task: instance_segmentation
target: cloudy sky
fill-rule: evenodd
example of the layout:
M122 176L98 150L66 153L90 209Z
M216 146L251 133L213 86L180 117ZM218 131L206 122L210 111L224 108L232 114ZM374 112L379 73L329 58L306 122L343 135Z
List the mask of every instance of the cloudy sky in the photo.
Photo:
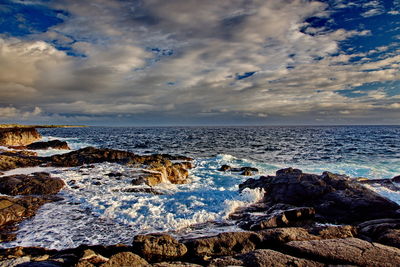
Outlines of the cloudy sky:
M400 0L329 0L323 1L295 0L104 0L0 0L0 122L89 124L94 125L215 125L350 124L400 124Z

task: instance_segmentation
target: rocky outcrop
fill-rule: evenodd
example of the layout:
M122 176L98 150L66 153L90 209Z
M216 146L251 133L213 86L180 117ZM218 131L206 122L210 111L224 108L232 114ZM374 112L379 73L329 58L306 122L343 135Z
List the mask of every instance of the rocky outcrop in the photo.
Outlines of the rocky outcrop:
M334 223L356 223L368 220L383 218L400 218L399 210L400 206L393 202L364 187L348 177L325 172L321 175L302 173L302 170L289 168L277 171L276 176L264 176L259 179L250 179L239 186L240 190L247 188L261 188L265 190L265 194L263 202L269 207L279 204L288 205L298 207L309 207L315 209L316 220Z
M358 225L359 233L367 237L376 242L395 247L400 248L400 219L380 219L376 220L368 221L362 223Z
M39 134L35 128L1 128L0 131L0 145L3 146L25 146L30 144L41 139L41 135Z
M68 142L57 140L50 140L52 141L42 142L37 142L30 144L26 146L27 149L36 150L40 150L53 149L66 150L70 150L70 148L67 143Z
M4 176L0 178L0 193L10 195L50 195L58 193L64 186L65 184L62 179L58 178L52 178L49 173L41 172L43 173L34 173L30 175L18 175Z
M383 245L376 243L372 243L356 238L348 238L346 239L333 239L304 241L293 241L286 244L286 247L289 252L293 254L308 258L317 259L323 262L331 264L366 266L398 266L400 259L400 250L396 248Z
M99 265L102 267L106 267L125 266L136 266L140 267L149 266L149 263L145 260L139 256L131 252L121 252L112 256L108 261L103 264Z
M5 171L17 168L32 167L38 166L46 162L46 160L42 158L35 156L31 156L20 153L4 152L0 154L0 171Z

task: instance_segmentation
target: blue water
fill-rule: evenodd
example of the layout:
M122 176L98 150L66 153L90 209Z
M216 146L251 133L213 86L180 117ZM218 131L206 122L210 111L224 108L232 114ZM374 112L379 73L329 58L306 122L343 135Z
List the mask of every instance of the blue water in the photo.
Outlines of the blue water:
M184 127L137 128L99 127L39 129L45 140L56 138L66 140L72 149L78 149L89 145L99 147L121 149L141 154L160 153L179 154L194 157L195 168L190 171L188 183L183 185L161 184L153 187L164 195L124 192L123 190L132 186L131 181L135 171L132 167L111 163L95 164L94 168L76 167L77 168L23 169L12 170L13 173L40 171L49 171L53 177L61 177L68 185L58 194L65 200L44 205L35 217L22 223L17 234L17 240L6 244L2 243L2 247L23 246L41 246L58 249L77 246L81 244L112 244L121 243L130 244L134 235L139 233L166 232L176 235L177 237L207 235L223 231L237 230L237 226L227 216L238 207L248 205L258 200L264 195L261 190L248 190L239 195L238 185L249 178L235 173L217 171L222 164L234 166L253 166L261 171L253 177L265 174L274 174L277 169L292 166L308 172L321 173L326 170L356 177L379 178L390 178L400 174L400 127L373 126L345 126L341 127ZM380 187L370 188L400 204L400 193ZM108 177L108 172L120 172L124 174L121 180ZM69 151L39 151L44 155ZM97 186L94 182L102 183Z
M39 130L45 135L73 138L79 137L79 142L101 147L127 150L138 153L167 153L187 155L196 158L211 158L220 155L231 155L238 159L249 160L254 164L263 166L267 170L272 171L276 168L290 166L298 167L308 171L320 172L326 170L343 173L352 176L361 176L371 178L389 178L400 173L400 126L341 126L309 127L296 126L298 127L171 127L135 128L113 127L66 128L44 129Z

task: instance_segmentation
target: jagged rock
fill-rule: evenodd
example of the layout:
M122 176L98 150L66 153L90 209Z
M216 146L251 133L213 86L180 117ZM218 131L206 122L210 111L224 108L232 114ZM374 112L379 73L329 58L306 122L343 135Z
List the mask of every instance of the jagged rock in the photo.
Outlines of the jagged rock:
M399 205L383 197L352 180L347 177L326 172L320 175L302 173L301 170L289 168L288 169L278 170L276 176L261 177L259 180L250 179L239 186L240 190L247 188L263 188L265 191L263 202L271 206L280 203L301 207L313 207L320 218L330 222L339 223L355 223L384 217L391 218L400 218L400 213L396 210L400 209Z
M372 243L356 238L349 238L345 239L330 239L306 241L293 241L286 244L287 251L291 254L301 255L308 258L318 259L319 261L331 264L351 264L361 266L398 266L400 259L400 250L396 248L383 245L376 243Z
M238 222L239 226L244 229L249 230L255 231L269 228L287 226L293 226L303 221L308 221L314 218L315 212L314 208L307 207L289 208L282 210L280 205L275 205L265 212L265 214L261 215L257 213L256 214L248 213L242 218Z
M364 222L358 225L359 231L361 235L367 236L373 240L373 241L392 246L400 248L400 219L378 219L380 220L375 220Z
M35 157L39 154L37 152L24 150L4 150L0 149L0 153L3 154L3 153L7 155L8 154L19 156L31 156ZM22 148L25 149L25 148L26 147Z
M150 266L148 262L139 256L131 252L120 252L110 257L110 259L106 262L103 264L99 266L103 267L107 267L126 266L137 266L139 267Z
M28 149L35 150L46 149L53 148L51 149L70 150L69 146L68 146L67 142L58 140L50 140L52 141L42 142L37 142L30 144L25 147Z
M258 267L286 266L309 267L325 266L324 264L317 261L299 258L284 254L280 252L268 249L258 249L248 253L236 256L237 257L227 257L223 258L215 259L210 262L210 267L229 266L235 266Z
M225 171L223 172L228 171L232 168L232 167L228 165L225 164L223 165L219 168L219 171Z
M149 261L154 261L173 260L177 258L181 257L187 253L187 247L179 242L171 236L166 234L149 234L147 235L139 235L135 236L133 242L133 246L134 252L141 256L145 259Z
M1 154L0 155L0 169L1 171L5 171L17 168L33 167L38 166L46 161L42 158L38 157L26 156L14 153L5 152Z
M253 232L224 232L226 233L221 233L216 236L212 237L199 238L185 241L185 244L188 249L190 254L197 257L199 256L203 257L212 256L219 256L234 255L251 251L255 249L257 245L261 243L261 239L259 235Z
M241 172L241 175L247 176L251 176L258 172L258 169L256 168L245 166L247 167L234 168L228 165L222 165L219 169L219 171L224 171L224 172L228 171L235 172Z
M32 143L36 141L41 139L41 135L39 134L35 128L1 128L0 131L0 145L3 146L24 146Z
M18 175L4 176L0 178L0 193L10 195L43 195L56 194L63 188L65 184L62 179L58 178L51 178L50 174L42 172L43 173L34 173L30 175L24 175L22 174Z

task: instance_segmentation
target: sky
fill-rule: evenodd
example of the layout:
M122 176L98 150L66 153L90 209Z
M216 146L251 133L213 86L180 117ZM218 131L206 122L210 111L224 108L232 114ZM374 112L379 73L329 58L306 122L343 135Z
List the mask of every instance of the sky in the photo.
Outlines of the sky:
M329 0L323 1L295 0L90 0L0 0L0 123L27 123L109 125L121 126L168 125L295 125L400 124L400 0Z

